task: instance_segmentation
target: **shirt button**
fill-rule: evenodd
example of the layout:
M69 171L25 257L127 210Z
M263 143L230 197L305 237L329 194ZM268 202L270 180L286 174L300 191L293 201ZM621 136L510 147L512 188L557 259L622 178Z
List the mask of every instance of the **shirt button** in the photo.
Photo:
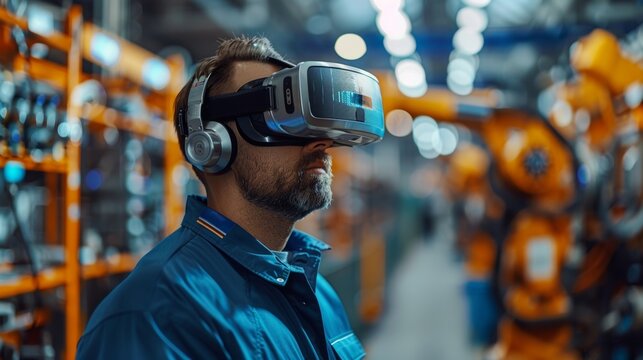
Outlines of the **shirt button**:
M277 282L282 283L285 281L283 278L280 277L276 279Z
M307 302L306 301L302 301L301 304L305 306L307 305Z

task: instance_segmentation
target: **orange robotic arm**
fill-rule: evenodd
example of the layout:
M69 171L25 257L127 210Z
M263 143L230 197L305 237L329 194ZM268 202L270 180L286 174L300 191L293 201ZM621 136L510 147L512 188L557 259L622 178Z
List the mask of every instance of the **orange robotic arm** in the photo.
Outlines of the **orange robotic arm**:
M572 53L571 62L572 67L580 73L586 75L593 77L600 81L608 87L614 96L622 95L634 83L643 84L643 67L623 54L620 50L617 38L613 35L605 30L597 29L587 36L579 40Z
M457 123L479 133L483 138L489 149L502 181L506 187L517 194L516 199L520 197L546 210L563 209L574 200L576 175L573 154L563 138L557 135L544 120L533 114L518 110L500 109L495 108L499 101L497 90L479 90L464 98L443 89L431 89L424 96L416 98L407 97L400 92L392 76L380 74L379 78L386 110L400 108L406 110L413 116L428 115L442 121Z

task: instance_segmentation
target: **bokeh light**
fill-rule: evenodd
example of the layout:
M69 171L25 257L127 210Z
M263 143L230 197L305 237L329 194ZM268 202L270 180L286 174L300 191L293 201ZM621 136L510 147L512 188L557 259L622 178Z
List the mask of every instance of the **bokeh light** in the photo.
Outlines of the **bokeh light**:
M367 49L366 44L362 37L356 34L350 33L342 35L336 40L335 45L335 50L338 55L343 58L347 60L355 60L361 58L366 53Z
M396 109L389 112L386 116L386 127L389 132L392 135L399 137L403 137L408 135L412 132L413 128L413 118L406 110Z

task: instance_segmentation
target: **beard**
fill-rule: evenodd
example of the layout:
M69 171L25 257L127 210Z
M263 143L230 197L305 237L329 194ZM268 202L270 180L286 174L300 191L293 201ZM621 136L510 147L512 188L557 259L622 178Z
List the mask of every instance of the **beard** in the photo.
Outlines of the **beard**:
M332 199L331 183L332 179L330 156L322 151L305 155L298 163L294 170L282 167L270 167L259 159L237 159L237 165L231 169L244 198L251 203L261 208L276 212L290 220L296 221L301 219L314 210L328 207ZM315 162L323 162L325 174L311 174L306 172L306 168Z

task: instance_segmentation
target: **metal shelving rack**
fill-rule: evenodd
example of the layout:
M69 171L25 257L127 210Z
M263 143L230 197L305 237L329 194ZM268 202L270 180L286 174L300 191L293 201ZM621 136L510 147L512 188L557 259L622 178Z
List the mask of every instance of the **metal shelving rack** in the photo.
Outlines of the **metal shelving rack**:
M11 55L13 71L25 71L30 78L44 82L61 91L65 100L68 124L79 127L81 120L106 125L144 137L152 137L164 141L164 172L164 206L165 234L177 227L184 209L184 194L173 182L173 172L183 163L171 123L174 97L182 84L183 63L178 59L162 60L135 45L111 35L121 46L120 57L124 62L108 67L93 58L89 48L92 36L103 30L83 20L81 7L76 5L69 8L64 31L43 35L30 31L27 20L16 16L5 8L0 7L0 49L11 49L10 29L17 27L28 34L28 41L37 41L66 54L66 66L35 58L25 59L16 51ZM121 253L88 265L80 265L79 252L81 237L80 217L81 195L81 148L79 139L70 139L65 148L65 156L61 159L46 157L37 161L28 156L0 155L0 170L10 162L19 162L25 170L44 173L44 177L61 176L66 185L63 192L65 213L62 229L65 257L64 265L41 270L37 275L22 275L0 282L0 300L36 291L64 287L65 315L65 359L74 359L76 346L84 325L81 319L81 281L128 272L136 265L138 257L132 254ZM142 63L153 58L162 61L170 70L170 81L162 90L150 91L146 101L162 113L165 119L157 126L112 110L110 120L103 116L104 111L96 111L97 116L81 119L80 108L72 103L70 95L76 86L93 75L82 72L83 61L88 61L103 67L114 77L143 86ZM56 216L48 216L46 227L56 229L62 224L55 224ZM16 334L2 333L0 337L9 342L16 341ZM37 313L33 315L34 323L41 320Z

